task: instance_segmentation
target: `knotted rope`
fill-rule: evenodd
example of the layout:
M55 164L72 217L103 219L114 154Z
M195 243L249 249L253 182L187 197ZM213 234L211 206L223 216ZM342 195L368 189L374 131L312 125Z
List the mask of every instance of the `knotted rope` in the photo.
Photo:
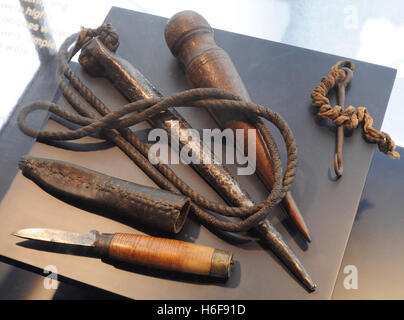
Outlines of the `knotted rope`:
M78 114L69 112L59 105L46 101L38 101L25 106L21 111L17 119L19 127L25 134L43 140L68 140L79 139L100 130L105 136L119 147L158 185L164 189L189 196L193 203L193 212L205 226L231 232L247 231L267 216L269 209L280 202L285 195L294 179L297 161L297 150L295 140L289 127L280 115L271 109L255 104L242 101L241 98L225 90L211 88L193 89L182 92L166 98L140 100L126 105L112 113L103 103L71 70L68 64L73 55L84 45L89 38L103 34L113 49L118 43L111 26L108 25L95 30L85 29L80 33L74 34L65 40L58 53L59 66L57 72L57 81L63 94ZM163 164L152 165L147 158L149 146L136 137L129 127L175 106L188 107L215 108L227 110L231 108L253 113L270 121L278 128L285 143L287 151L287 163L285 173L282 177L282 165L278 149L267 127L263 126L257 126L267 147L274 165L274 183L270 193L265 201L250 207L232 207L215 203L204 197L190 187L183 181L167 166ZM78 129L58 131L37 130L29 126L26 121L27 115L36 110L46 110L63 118L82 127ZM239 217L243 221L230 221L217 218L200 207L227 217ZM89 111L87 105L93 106L97 113ZM76 43L75 48L68 50L72 43ZM82 103L83 98L87 104ZM69 81L65 82L65 76Z
M389 134L379 131L372 127L373 123L373 119L370 115L366 107L361 106L357 108L350 106L345 109L338 105L332 107L327 96L330 90L336 86L338 82L344 80L346 76L346 72L340 68L346 67L354 71L354 66L353 62L347 60L343 60L336 63L331 69L331 73L325 77L323 77L319 85L311 92L312 104L313 107L319 108L317 115L322 118L328 118L332 120L334 124L338 126L343 125L346 129L351 130L356 129L361 123L363 126L364 137L367 142L377 143L379 150L384 153L390 155L394 158L399 159L401 155L395 151L396 146Z

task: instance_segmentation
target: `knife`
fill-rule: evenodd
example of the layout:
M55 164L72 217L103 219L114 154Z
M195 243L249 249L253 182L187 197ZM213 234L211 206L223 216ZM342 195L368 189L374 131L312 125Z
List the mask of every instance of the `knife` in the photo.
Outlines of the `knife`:
M118 233L100 233L95 230L83 234L64 231L60 230L39 228L30 228L21 230L11 233L15 236L26 239L88 247L93 247L101 257L143 266L166 270L229 279L231 272L231 267L233 263L233 254L229 252L214 248L178 240L154 237L145 235Z

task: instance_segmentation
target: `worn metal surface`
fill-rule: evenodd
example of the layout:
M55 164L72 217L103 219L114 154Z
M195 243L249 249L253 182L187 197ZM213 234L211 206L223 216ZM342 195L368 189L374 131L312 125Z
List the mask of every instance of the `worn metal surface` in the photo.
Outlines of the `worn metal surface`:
M343 173L343 165L342 154L344 139L344 125L339 125L337 131L337 151L334 158L334 170L337 176L341 177ZM344 79L338 83L337 87L338 93L338 101L339 105L343 108L345 107L345 94L346 88L352 80L353 76L353 72L350 68L344 67L342 69L345 71L346 75Z
M162 128L170 135L172 140L179 141L181 148L186 145L198 155L200 164L191 164L193 168L217 190L221 195L225 195L227 201L231 204L237 206L252 206L253 204L248 195L240 185L222 165L214 163L219 163L214 155L210 152L208 148L204 148L201 140L194 139L188 141L188 134L186 131L192 128L178 112L173 109L157 115L152 118L147 120L153 128ZM163 97L162 95L150 82L143 74L130 63L118 55L109 50L96 38L91 40L82 50L86 56L92 56L102 67L104 74L122 94L130 101L136 101L142 99ZM94 64L88 65L81 63L85 70L93 74Z
M67 244L83 246L92 247L95 245L96 237L96 233L91 231L87 233L76 233L53 229L39 228L25 228L12 233L14 236L26 239L53 242L64 244Z
M127 218L144 227L173 233L180 232L186 220L190 207L190 201L186 196L159 189L151 188L113 177L66 162L32 157L25 157L20 160L19 165L24 175L49 193L68 202L76 202L92 207L101 208L106 215L112 219Z
M232 267L234 264L233 258L233 254L229 254L229 252L223 250L217 249L215 249L212 257L211 264L210 275L215 276L229 278L231 275Z

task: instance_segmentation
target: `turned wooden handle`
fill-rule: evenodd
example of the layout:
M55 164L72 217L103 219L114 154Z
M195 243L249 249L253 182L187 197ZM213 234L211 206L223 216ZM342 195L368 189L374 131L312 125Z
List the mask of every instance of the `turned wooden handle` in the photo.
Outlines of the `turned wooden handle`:
M97 244L98 249L105 255L112 259L143 266L173 271L226 278L230 276L232 260L232 253L210 247L172 239L161 238L143 235L118 233L114 234L102 234Z
M218 46L215 41L213 31L208 22L198 13L191 11L182 11L173 16L168 22L165 29L165 36L166 42L173 55L179 59L183 66L187 77L194 87L211 87L224 89L238 95L248 102L252 101L236 68L227 52ZM274 184L273 164L268 151L260 134L257 131L256 140L256 168L258 176L270 190ZM257 129L246 121L246 115L236 111L228 112L217 112L210 110L212 115L220 126L234 129ZM302 215L291 194L288 192L282 202L284 207L298 228L308 241L312 241ZM248 150L248 136L246 131L244 135L245 139L244 145L246 155Z
M211 87L224 89L238 95L247 101L251 101L249 94L231 59L227 53L215 43L212 29L207 21L200 15L192 11L183 11L172 17L166 25L165 36L167 44L174 56L176 56L184 66L186 75L190 82L196 87ZM255 127L246 121L246 115L233 110L232 112L217 112L210 110L211 114L221 126L234 130L239 129L245 130L244 139L245 137L244 146L246 155L248 151L248 129L256 129L256 166L258 174L268 188L272 188L274 181L273 168L273 164L269 154L261 136L258 132Z

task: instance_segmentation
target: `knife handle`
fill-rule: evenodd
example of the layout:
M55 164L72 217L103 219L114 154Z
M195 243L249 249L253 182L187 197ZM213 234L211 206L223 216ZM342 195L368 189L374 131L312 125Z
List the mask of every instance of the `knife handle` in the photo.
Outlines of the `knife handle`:
M143 266L173 271L224 278L230 277L233 253L209 247L177 240L149 236L133 234L116 233L114 234L99 234L95 245L101 255L116 260Z

